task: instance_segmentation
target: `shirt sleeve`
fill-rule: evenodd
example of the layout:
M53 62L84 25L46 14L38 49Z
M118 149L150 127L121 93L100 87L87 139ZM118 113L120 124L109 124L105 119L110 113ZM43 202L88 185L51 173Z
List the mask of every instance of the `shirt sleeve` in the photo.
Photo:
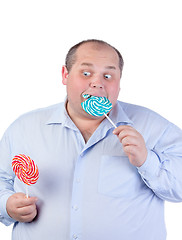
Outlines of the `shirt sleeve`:
M14 185L14 177L11 166L11 156L10 145L9 143L7 134L5 133L1 141L0 142L0 222L8 226L9 225L15 222L15 220L11 218L8 214L6 210L6 203L8 199L11 195L15 193L13 185Z
M161 199L173 202L178 202L182 201L182 131L176 126L170 123L162 135L157 141L155 145L152 149L148 148L148 154L146 162L142 166L138 168L138 171L146 185L153 190L154 193Z

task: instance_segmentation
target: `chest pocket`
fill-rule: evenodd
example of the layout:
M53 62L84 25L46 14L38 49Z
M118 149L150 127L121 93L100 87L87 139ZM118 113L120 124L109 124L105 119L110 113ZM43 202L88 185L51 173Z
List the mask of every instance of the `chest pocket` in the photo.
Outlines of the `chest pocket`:
M105 195L112 197L125 198L131 198L135 197L143 191L146 187L139 174L136 167L130 164L128 157L124 156L102 156L99 175L98 192Z

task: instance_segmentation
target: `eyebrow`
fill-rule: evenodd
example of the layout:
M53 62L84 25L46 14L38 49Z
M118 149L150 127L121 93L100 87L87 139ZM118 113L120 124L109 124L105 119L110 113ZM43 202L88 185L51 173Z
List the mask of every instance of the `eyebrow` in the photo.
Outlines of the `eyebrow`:
M114 66L106 66L106 69L112 69L116 70L116 67Z
M80 65L83 66L89 66L93 67L93 64L84 62Z
M80 65L83 66L93 67L95 66L91 63L84 62ZM111 65L105 67L106 69L110 69L113 70L111 69L116 70L116 67Z

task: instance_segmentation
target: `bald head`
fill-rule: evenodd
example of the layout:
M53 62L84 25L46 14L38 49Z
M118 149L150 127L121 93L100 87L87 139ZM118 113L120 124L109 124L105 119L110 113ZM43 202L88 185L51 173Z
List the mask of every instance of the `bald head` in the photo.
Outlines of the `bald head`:
M96 50L101 50L101 48L107 47L112 48L115 52L118 59L118 64L120 71L121 74L119 75L122 75L123 66L124 64L122 56L120 52L115 48L106 42L105 42L101 40L92 39L90 40L86 40L79 43L75 45L71 48L70 49L67 54L65 64L68 71L69 73L74 63L76 62L77 54L76 54L78 49L82 46L86 44L91 44L92 48L94 48Z

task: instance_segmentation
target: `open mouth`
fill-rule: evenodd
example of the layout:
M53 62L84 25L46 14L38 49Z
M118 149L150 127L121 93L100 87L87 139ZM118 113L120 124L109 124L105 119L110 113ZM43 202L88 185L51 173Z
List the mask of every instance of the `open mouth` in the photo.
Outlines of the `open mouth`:
M82 96L84 99L88 99L88 98L92 97L92 95L86 94L82 94Z
M91 98L91 97L100 98L105 98L105 96L100 96L87 94L82 94L82 96L85 100Z

